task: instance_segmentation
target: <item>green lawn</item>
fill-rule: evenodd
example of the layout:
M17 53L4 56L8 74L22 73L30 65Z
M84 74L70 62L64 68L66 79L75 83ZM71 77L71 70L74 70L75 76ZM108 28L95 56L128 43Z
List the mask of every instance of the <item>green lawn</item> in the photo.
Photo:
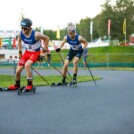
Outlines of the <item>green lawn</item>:
M13 76L9 75L0 75L0 81L1 79L0 86L1 87L8 87L10 85L14 84L15 78ZM34 76L33 80L34 82L32 83L36 86L46 86L48 85L43 79L38 76ZM62 77L60 76L43 76L43 78L47 80L50 86L51 84L51 83L55 82L56 83L60 81L61 81ZM90 76L78 76L77 81L79 82L90 81L88 82L93 81L92 77ZM21 79L21 85L26 85L27 83L26 76L22 76ZM95 81L96 80L98 80L102 79L102 78L98 76L94 76Z
M134 53L134 46L108 46L104 47L101 47L89 48L89 53L92 54L99 54L114 53L124 53L122 54L127 53Z
M104 47L100 47L88 48L88 55L89 55L87 59L87 62L96 62L100 63L107 62L106 60L108 60L110 62L119 62L130 63L134 62L134 47L132 46L108 46ZM61 62L61 60L59 54L54 51L50 52L52 53L52 62ZM63 59L65 59L65 58L67 54L68 50L63 50L59 53L61 53ZM81 61L82 63L82 60Z
M89 48L87 62L88 63L92 65L93 65L93 69L94 67L94 65L100 63L104 64L109 63L109 64L113 63L122 64L123 62L123 65L126 64L130 64L134 63L134 47L130 46L109 46L107 47L101 47ZM52 55L52 61L51 59L52 64L57 67L56 68L61 70L63 66L62 62L60 58L60 55L54 51L51 51ZM0 86L5 87L9 87L7 86L14 83L14 78L13 76L5 75L0 75L0 81L1 79ZM34 76L34 82L35 86L45 86L47 85L45 81L44 81L38 76ZM44 76L44 77L50 84L53 82L59 82L62 78L59 76ZM89 81L90 81L93 79L89 76L79 76L78 78L78 82ZM13 70L13 65L9 65L9 63L0 63L0 68L12 68ZM114 68L110 67L107 69L111 69L127 70L133 70L133 68L129 69L127 68L125 69L125 66L121 66L120 68L117 68L115 65ZM63 50L59 53L61 53L63 60L66 57L68 50ZM23 76L22 79L22 85L26 85L26 77ZM49 70L54 69L51 65L51 67L44 66L43 69L47 69ZM82 57L79 63L80 64L79 68L84 69L82 68L81 68L83 64ZM97 80L101 79L101 77L97 76L94 78ZM72 66L68 67L72 69ZM102 68L106 65L102 66ZM46 65L48 64L46 63L45 63ZM37 65L36 63L35 65ZM60 65L58 65L59 63ZM58 66L56 66L57 64ZM104 69L106 69L105 67Z

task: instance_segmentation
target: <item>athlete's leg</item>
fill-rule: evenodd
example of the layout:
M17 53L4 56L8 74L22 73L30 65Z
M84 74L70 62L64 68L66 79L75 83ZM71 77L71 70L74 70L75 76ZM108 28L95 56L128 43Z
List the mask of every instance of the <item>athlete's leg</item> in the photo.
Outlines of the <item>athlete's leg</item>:
M73 71L74 75L73 76L73 80L77 81L77 77L78 67L78 63L80 59L79 57L74 57L73 64L74 66Z
M25 67L27 78L31 78L32 77L31 66L33 63L33 61L29 60L25 63Z
M78 63L81 57L83 52L81 51L76 51L76 54L74 58L73 63L74 67L73 70L74 76L73 74L73 79L77 84L77 77L78 67Z
M70 62L68 59L65 59L65 60L62 71L63 77L62 81L59 83L63 84L67 81L66 80L67 69Z
M32 82L32 75L31 68L32 64L36 62L38 60L40 53L41 52L29 52L29 59L26 61L25 66L26 73L27 79L27 85L25 89L28 90L32 90L33 85Z
M65 60L64 65L62 70L63 76L64 74L63 81L65 81L66 76L69 63L70 63L73 58L75 54L73 51L74 50L69 50L68 54Z
M33 63L33 61L29 60L25 63L25 67L27 79L27 86L25 87L27 91L28 90L32 90L33 85L32 82L32 77L31 66Z
M16 75L15 84L14 85L10 85L8 88L8 90L15 90L19 88L20 86L20 79L21 71L23 70L25 63L25 62L27 58L27 53L25 52L21 58L18 64L16 71Z
M66 81L66 77L68 66L71 60L73 59L74 55L73 55L71 50L69 50L68 54L64 62L63 69L62 70L63 78L61 82L58 83L60 84L64 84Z
M21 71L23 70L26 60L27 62L28 56L27 52L25 52L19 62L16 70L16 80L19 81L20 79Z
M69 50L69 51L64 63L63 70L62 71L65 76L66 76L68 66L71 61L75 55L74 51L73 50Z
M73 63L74 67L73 70L74 74L77 74L78 68L78 63L80 59L79 57L74 57Z
M65 77L66 75L68 66L70 62L68 59L65 59L65 60L62 72Z
M16 79L17 81L20 80L21 71L23 70L24 66L22 66L18 65L16 71Z
M8 88L8 90L15 90L19 88L20 86L20 79L21 71L23 70L24 66L21 66L18 64L16 71L15 84L14 85L10 85Z

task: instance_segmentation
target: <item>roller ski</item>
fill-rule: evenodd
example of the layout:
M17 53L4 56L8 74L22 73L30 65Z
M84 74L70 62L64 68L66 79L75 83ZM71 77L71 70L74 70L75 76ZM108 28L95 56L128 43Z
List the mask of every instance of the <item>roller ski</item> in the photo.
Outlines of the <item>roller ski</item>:
M21 86L11 85L9 87L5 88L0 87L0 91L15 91Z
M8 88L1 88L0 86L0 91L8 91Z
M27 93L35 93L36 91L36 87L31 85L29 86L25 86L27 87L23 86L18 89L18 95L24 94Z
M70 83L70 86L76 87L77 85L77 81L76 80L72 80Z
M7 90L9 89L5 88L0 87L0 91L9 91Z
M69 83L63 80L62 81L57 83L53 83L52 82L51 87L56 86L61 86L64 85L65 86Z

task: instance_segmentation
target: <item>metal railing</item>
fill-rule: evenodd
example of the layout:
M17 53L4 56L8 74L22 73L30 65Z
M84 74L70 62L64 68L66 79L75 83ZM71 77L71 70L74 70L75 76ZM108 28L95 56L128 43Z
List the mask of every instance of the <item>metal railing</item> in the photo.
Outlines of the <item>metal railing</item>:
M105 54L88 54L87 61L87 62L90 68L91 67L134 67L134 54L132 53L107 53ZM0 60L0 68L5 67L3 68L7 68L9 67L14 69L14 73L17 65L17 61L15 60ZM56 53L52 53L51 58L51 64L55 65L53 66L62 67L63 65L63 64L58 54ZM47 62L44 60L41 62L37 62L32 66L39 67L47 67L49 66ZM83 67L83 58L81 58L78 65L79 67ZM67 53L61 53L63 59L65 59L67 55ZM71 68L73 65L72 61L69 65Z

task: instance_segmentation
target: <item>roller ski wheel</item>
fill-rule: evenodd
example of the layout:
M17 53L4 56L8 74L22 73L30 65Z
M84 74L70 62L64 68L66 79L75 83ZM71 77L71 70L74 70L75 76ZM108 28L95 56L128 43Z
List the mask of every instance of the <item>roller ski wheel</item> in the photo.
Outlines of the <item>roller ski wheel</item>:
M25 86L24 86L18 89L18 95L24 94L27 93L36 93L36 88L37 87L33 86L32 90L27 90L26 91Z
M22 92L25 87L26 86L24 86L20 87L17 91L18 91L18 95L21 95Z
M65 86L68 85L68 82L65 82Z
M52 82L51 87L55 86L55 83L53 83Z
M36 93L36 87L33 87L33 93Z
M65 87L68 83L69 82L65 82L63 85L60 81L59 83L53 83L52 82L51 87L58 86L60 86L65 85Z
M0 91L3 91L3 88L0 87Z
M77 82L71 81L70 84L70 86L77 87Z

